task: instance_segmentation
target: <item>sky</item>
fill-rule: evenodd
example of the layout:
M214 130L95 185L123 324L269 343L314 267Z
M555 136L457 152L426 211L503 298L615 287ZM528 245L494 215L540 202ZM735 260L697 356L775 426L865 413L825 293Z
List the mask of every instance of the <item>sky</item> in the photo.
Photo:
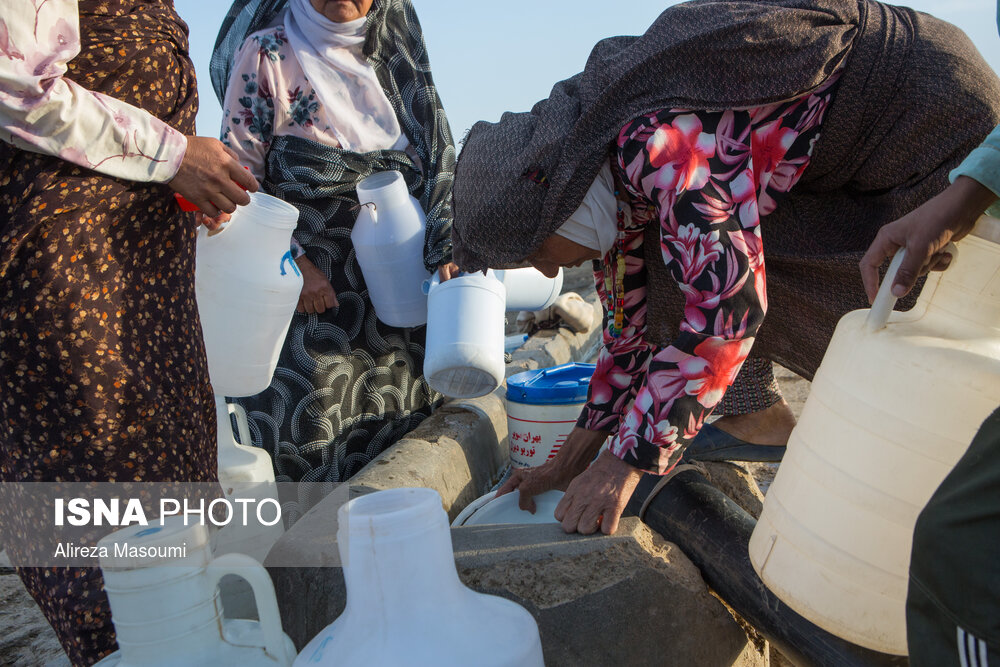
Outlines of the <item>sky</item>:
M525 111L540 99L547 97L552 84L581 70L594 43L607 36L642 33L664 8L677 3L669 0L630 0L626 3L589 0L412 0L423 28L434 78L457 143L478 119L496 121L504 111ZM198 75L201 106L197 120L200 135L218 136L222 114L210 82L208 63L220 24L230 5L226 0L175 0L176 8L191 30L191 51ZM907 5L949 21L964 29L995 71L1000 71L1000 38L997 33L995 0L911 0ZM615 7L627 7L628 11L614 11Z

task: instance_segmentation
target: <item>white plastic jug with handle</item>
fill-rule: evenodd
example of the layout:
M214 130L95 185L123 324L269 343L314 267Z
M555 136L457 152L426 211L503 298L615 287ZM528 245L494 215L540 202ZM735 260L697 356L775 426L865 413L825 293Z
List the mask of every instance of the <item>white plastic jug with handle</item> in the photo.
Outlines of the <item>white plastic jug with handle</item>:
M262 507L262 501L272 500L277 507L277 489L270 455L263 449L246 444L251 442L246 412L240 405L227 404L222 396L216 395L218 446L218 467L219 481L228 500L252 501L251 507ZM283 533L283 527L280 521L271 525L259 521L256 512L249 512L247 525L235 521L228 524L215 533L213 543L213 552L217 555L229 553L240 553L248 555L263 563L270 550ZM236 441L233 434L231 415L235 416L240 436L240 442Z
M563 272L561 267L555 278L549 278L533 267L525 267L516 269L498 270L494 272L498 280L504 285L506 292L506 298L505 307L507 311L538 311L550 307L560 294L563 282Z
M470 398L484 395L493 391L502 383L505 373L504 350L504 319L506 290L491 270L485 276L481 273L464 274L442 283L436 273L425 285L428 295L428 316L424 373L429 385L446 396L457 398Z
M364 179L357 185L357 195L361 207L351 234L351 239L377 318L389 326L406 327L420 326L427 321L427 298L421 286L429 274L424 266L423 255L425 232L425 215L418 201L410 195L402 174L396 170L374 174Z
M231 665L243 667L288 667L294 659L294 646L283 631L272 583L265 569L249 556L231 554L212 560L207 529L201 524L184 525L182 517L168 517L161 527L158 520L148 527L133 526L119 530L103 538L97 545L107 550L100 560L120 650L96 664L100 667L216 667ZM259 621L223 619L218 590L219 579L227 575L236 575L249 581L256 599Z
M251 204L238 208L220 232L210 233L203 226L198 233L195 286L211 381L215 392L227 396L249 396L263 391L270 383L285 336L301 292L302 277L290 253L290 242L299 214L295 207L274 197L259 192L250 194Z
M527 667L544 665L537 624L529 612L512 601L472 591L460 582L455 565L448 519L436 490L422 488L399 488L369 494L345 503L338 512L338 547L343 563L348 602L342 615L310 641L295 661L296 667L354 665L393 667L400 665L434 665L440 667Z
M766 585L795 611L830 632L864 647L889 654L906 654L905 606L912 535L917 515L969 445L983 420L1000 404L1000 219L982 218L971 235L958 244L958 254L948 271L930 276L915 307L910 312L891 312L894 301L889 290L902 256L895 257L871 310L855 311L841 318L815 379L749 544L751 562Z

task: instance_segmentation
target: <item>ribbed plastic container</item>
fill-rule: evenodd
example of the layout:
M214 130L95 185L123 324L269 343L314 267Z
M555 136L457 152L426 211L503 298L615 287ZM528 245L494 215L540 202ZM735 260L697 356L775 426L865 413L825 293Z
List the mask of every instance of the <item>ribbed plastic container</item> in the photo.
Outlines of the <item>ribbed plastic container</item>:
M595 364L569 363L560 366L523 372L508 378L506 396L511 466L524 468L537 466L554 457L575 425L586 402L590 379L595 369Z
M424 373L430 386L446 396L458 398L473 398L493 392L502 383L505 373L504 350L504 319L506 290L502 284L490 270L485 276L481 273L465 274L442 283L434 275L426 285L428 296L428 317Z
M197 244L195 286L211 381L215 392L225 396L253 396L268 387L301 292L302 278L290 252L291 235L296 226L299 213L295 207L274 197L258 192L250 194L251 204L239 208L220 232L210 234L204 226L199 229Z
M972 235L961 241L950 269L929 279L914 309L906 313L890 311L894 302L888 290L901 256L894 261L871 310L854 311L841 319L811 387L811 391L749 543L751 562L766 585L790 607L825 630L867 648L891 654L906 655L905 605L912 538L916 518L942 480L965 452L981 423L1000 402L1000 220L983 218Z
M296 654L291 640L284 634L270 577L261 565L248 556L232 554L215 559L211 557L207 528L199 523L185 526L182 517L169 517L163 525L133 526L111 533L98 543L108 551L100 560L120 650L97 663L100 667L221 667L231 665L243 667L288 667ZM236 575L249 582L255 597L259 621L223 619L218 589L219 580L226 575Z

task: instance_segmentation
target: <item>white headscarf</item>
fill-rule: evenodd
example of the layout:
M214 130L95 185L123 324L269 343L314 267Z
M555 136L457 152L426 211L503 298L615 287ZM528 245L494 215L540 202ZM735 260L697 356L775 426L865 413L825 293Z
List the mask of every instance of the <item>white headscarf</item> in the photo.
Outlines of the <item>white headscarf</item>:
M555 233L586 247L600 252L602 256L608 253L614 245L617 237L617 202L614 192L614 183L609 160L605 161L600 171L587 192L581 204L565 223L558 228Z
M284 22L286 34L307 79L316 92L331 129L344 150L365 152L382 149L404 149L408 143L400 128L397 118L372 66L365 59L361 51L365 40L365 17L345 23L334 22L319 13L308 0L291 0Z

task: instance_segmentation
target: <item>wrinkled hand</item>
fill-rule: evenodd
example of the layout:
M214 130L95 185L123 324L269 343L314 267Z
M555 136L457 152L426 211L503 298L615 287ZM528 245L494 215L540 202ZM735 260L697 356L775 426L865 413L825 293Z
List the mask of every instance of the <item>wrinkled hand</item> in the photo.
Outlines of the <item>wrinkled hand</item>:
M443 283L457 276L460 272L458 265L453 262L449 262L439 266L438 269L439 280Z
M537 507L532 497L553 489L565 490L574 478L586 469L608 436L608 432L587 430L578 427L574 427L556 456L539 466L527 469L515 469L511 476L497 492L497 497L519 489L519 507L534 514Z
M892 288L892 294L897 297L905 296L912 288L918 278L931 270L945 270L951 262L951 256L943 251L949 242L957 241L969 233L980 215L997 198L992 192L971 178L961 176L944 191L903 217L882 227L860 263L862 277L869 302L873 302L878 290L878 270L884 260L894 255L899 248L906 248L906 254L898 270Z
M329 280L323 272L304 255L295 260L302 274L303 280L303 286L296 310L301 313L322 313L329 308L340 307L335 292Z
M518 503L520 508L533 514L537 510L534 496L554 489L565 490L577 473L564 463L554 458L539 466L525 469L514 469L510 477L497 492L496 497L502 496L515 490L520 491Z
M222 213L232 213L238 205L249 204L250 198L246 191L256 192L258 188L256 180L240 163L236 154L216 139L206 137L188 136L186 151L179 169L168 185L210 217L215 219Z
M563 530L568 533L592 534L599 529L609 536L617 530L619 520L643 473L608 451L604 451L592 465L572 481L556 508L554 515L557 520L561 521Z

